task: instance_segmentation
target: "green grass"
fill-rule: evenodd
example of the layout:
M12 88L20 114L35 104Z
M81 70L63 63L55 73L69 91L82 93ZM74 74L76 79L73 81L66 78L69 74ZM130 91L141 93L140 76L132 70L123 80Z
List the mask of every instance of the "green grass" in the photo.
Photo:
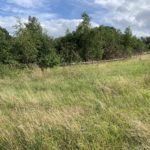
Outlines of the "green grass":
M33 70L27 69L9 69L5 66L1 66L0 73L0 150L68 150L73 150L77 149L84 150L139 150L150 149L150 56L142 56L141 59L135 58L130 60L97 64L89 65L80 65L64 67L59 67L46 70L43 72L36 66Z

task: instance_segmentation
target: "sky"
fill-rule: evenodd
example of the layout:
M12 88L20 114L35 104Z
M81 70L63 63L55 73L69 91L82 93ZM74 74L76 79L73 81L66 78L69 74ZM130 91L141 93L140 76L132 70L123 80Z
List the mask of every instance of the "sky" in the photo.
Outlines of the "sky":
M91 23L93 27L101 25L113 26L123 31L126 27L130 26L136 36L150 36L150 0L0 0L0 25L8 30L12 35L14 32L14 26L16 23L16 17L22 18L22 22L26 22L29 15L37 17L41 23L42 26L47 33L52 36L55 37L63 36L68 28L71 31L75 30L78 25L81 21L81 16L82 12L86 12L90 15L92 19L92 23Z

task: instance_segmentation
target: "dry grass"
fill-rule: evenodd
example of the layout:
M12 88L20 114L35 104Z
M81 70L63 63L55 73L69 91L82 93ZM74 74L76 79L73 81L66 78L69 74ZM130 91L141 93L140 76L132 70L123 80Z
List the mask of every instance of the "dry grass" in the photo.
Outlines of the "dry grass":
M32 150L71 149L79 149L118 150L126 150L130 149L134 150L150 149L150 95L150 55L144 55L134 59L117 62L108 62L99 64L70 66L66 67L59 67L52 69L48 69L43 72L35 66L33 70L26 69L22 70L11 70L6 68L6 71L1 69L0 76L0 149L5 150Z

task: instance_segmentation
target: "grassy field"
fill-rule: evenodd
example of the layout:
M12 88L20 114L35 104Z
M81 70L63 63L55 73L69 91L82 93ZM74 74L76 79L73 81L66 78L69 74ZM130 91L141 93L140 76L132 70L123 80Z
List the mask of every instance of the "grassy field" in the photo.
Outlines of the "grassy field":
M0 150L73 150L145 150L150 150L150 55L145 55L143 56L129 60L88 65L80 65L64 67L57 67L52 69L48 69L43 72L36 66L33 70L27 69L20 70L18 69L10 69L4 66L0 66Z

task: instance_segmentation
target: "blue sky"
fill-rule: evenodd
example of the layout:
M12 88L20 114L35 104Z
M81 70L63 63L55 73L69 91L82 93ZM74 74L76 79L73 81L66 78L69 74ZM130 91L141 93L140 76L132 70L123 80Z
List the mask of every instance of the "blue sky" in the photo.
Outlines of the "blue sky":
M81 12L86 11L92 18L92 26L107 25L114 26L122 30L129 25L132 29L134 34L138 36L142 36L149 35L150 33L149 27L150 23L150 1L148 0L90 0L0 0L0 26L7 28L12 34L14 30L12 27L16 24L16 17L21 17L23 22L26 22L29 15L37 17L40 21L44 29L52 36L56 37L64 35L67 28L71 30L75 30L77 25L81 22Z

